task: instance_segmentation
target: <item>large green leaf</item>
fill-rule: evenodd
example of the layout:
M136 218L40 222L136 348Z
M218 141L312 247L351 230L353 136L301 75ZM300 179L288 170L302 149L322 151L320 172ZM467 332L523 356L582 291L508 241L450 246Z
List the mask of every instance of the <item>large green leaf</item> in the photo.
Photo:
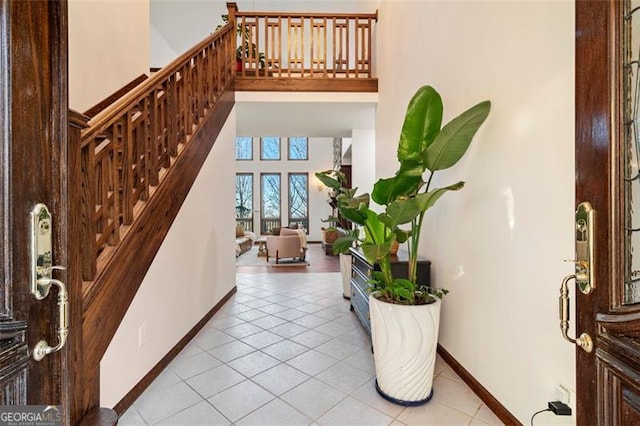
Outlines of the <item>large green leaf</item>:
M468 109L445 125L432 143L424 152L424 162L427 168L431 171L442 170L450 167L457 163L467 150L472 139L489 114L491 105L489 101L484 101Z
M358 239L351 235L340 237L335 240L332 247L332 250L334 254L344 253L348 252L349 248L353 246L354 242L358 241Z
M314 175L326 186L338 192L342 186L339 180L328 174L334 171L330 171L318 172Z
M415 200L417 199L413 197L408 199L400 200L395 201L388 206L384 213L382 213L378 216L381 222L385 224L391 229L395 229L398 225L408 223L417 217L421 213L420 204Z
M391 178L379 179L375 184L370 197L379 205L387 205L395 200L399 197L414 194L421 187L423 183L421 175L416 176L412 175L399 174Z
M401 133L397 151L398 159L401 163L407 159L413 158L423 152L432 142L440 129L442 121L443 107L441 98L437 91L431 86L423 86L417 90L409 103Z
M363 253L369 262L373 264L388 254L391 247L392 241L388 241L380 244L376 244L364 243L361 247Z
M375 212L367 208L368 209L361 208L361 213L366 214L365 233L367 242L375 244L381 244L387 240L386 226L381 222Z
M351 222L360 225L364 225L367 218L365 213L364 215L359 209L353 209L341 207L340 210L341 215Z
M420 194L414 198L418 206L418 209L422 212L426 211L434 205L442 195L449 191L455 191L459 190L463 188L465 183L461 181L447 187L441 188L437 188L425 193Z
M409 236L411 235L411 230L403 230L399 228L395 230L396 238L396 240L401 244L407 241Z

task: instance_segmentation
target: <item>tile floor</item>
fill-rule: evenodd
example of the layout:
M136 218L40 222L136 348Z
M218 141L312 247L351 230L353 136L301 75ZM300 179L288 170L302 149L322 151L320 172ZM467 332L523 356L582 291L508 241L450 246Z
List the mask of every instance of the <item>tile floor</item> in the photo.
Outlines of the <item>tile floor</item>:
M369 337L349 309L349 303L343 299L339 273L287 274L237 274L238 291L151 385L121 418L119 425L405 425L502 425L500 421L441 359L436 362L433 400L421 407L401 407L387 402L376 393L374 386L374 370Z

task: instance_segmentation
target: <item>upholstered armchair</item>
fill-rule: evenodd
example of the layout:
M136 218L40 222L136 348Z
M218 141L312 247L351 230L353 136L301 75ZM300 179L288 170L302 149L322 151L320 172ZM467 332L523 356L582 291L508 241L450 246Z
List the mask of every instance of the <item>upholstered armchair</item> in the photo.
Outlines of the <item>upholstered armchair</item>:
M282 228L279 236L266 236L266 261L268 262L270 257L275 257L276 263L277 265L282 258L292 258L304 261L306 254L307 247L306 238L306 232L302 229L294 229Z

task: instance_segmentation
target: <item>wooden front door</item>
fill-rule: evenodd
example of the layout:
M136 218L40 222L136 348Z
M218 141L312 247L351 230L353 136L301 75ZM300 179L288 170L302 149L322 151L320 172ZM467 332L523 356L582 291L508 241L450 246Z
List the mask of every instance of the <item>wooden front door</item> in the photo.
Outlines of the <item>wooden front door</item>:
M579 425L640 425L640 142L640 3L636 0L611 0L607 1L576 1L576 202L589 201L596 211L595 230L595 290L589 294L575 293L577 311L576 334L587 333L593 338L594 348L590 353L576 347L577 377L577 420Z
M67 255L71 236L67 235L68 208L67 155L67 22L65 1L36 1L0 0L0 156L2 163L0 171L0 249L1 256L0 327L0 405L61 405L64 422L71 423L70 377L67 360L72 357L68 346L37 361L33 358L34 346L43 339L52 347L58 343L59 308L57 303L58 289L54 285L47 297L39 301L31 294L31 211L37 203L45 203L51 212L52 219L50 223L52 233L51 258L52 264L66 266L69 271L55 271L52 276L69 285L78 285ZM69 343L79 331L72 328ZM71 306L72 311L81 307Z

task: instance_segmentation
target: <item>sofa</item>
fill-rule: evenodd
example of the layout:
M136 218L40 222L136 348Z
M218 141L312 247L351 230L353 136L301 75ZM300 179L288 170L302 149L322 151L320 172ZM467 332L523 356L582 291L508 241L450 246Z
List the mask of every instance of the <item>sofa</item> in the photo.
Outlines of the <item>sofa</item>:
M236 258L242 254L251 249L256 239L256 235L252 232L246 231L242 225L237 225L235 233L236 239Z
M284 258L291 258L295 260L301 261L305 260L307 248L306 233L305 229L298 229L280 228L280 235L266 236L266 261L269 262L269 257L275 257L275 263L279 264L280 260Z

